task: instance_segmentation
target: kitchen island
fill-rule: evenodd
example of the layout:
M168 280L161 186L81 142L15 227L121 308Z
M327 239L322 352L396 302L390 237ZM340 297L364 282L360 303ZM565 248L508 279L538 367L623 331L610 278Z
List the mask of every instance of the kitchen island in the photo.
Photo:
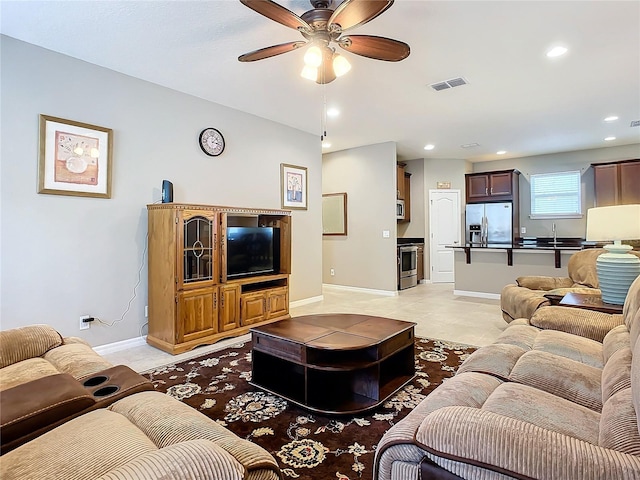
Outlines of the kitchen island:
M579 239L558 239L555 243L551 241L525 241L512 244L467 244L463 246L457 245L448 247L454 249L454 295L499 299L501 290L504 286L511 283L515 283L517 276L536 275L559 277L564 277L568 275L566 266L572 254L585 248L593 248L594 244L585 244Z

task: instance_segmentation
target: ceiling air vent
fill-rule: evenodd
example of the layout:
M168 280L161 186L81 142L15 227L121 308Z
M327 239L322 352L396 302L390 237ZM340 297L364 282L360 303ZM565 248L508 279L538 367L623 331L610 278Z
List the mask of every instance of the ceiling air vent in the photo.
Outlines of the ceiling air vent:
M640 126L640 120L635 120L637 121L632 121L630 125L630 127L636 127Z
M436 83L430 85L434 90L439 91L444 90L450 88L457 87L462 85L466 85L468 83L463 77L454 78L449 80Z
M469 143L461 145L461 148L472 148L480 146L479 144L474 142L475 143Z
M446 89L451 88L451 86L445 82L439 82L441 83L432 84L431 87L432 88L437 91L438 91Z

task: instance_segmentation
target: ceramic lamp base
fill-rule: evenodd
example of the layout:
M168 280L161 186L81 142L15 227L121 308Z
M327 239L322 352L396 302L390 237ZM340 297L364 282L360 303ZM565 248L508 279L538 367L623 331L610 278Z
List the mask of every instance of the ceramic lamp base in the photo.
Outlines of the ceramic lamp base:
M640 258L634 255L627 253L633 248L628 245L615 244L603 246L608 252L599 255L596 262L596 266L599 284L602 294L602 302L611 304L623 305L630 287L633 282L640 274Z

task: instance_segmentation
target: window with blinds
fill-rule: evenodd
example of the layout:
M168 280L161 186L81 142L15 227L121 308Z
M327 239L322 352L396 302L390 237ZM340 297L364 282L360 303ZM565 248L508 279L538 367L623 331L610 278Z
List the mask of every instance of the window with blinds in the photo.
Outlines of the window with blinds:
M571 171L569 172L562 172L532 175L530 176L531 190L531 213L530 218L534 219L549 218L582 218L581 189L581 176L580 171Z

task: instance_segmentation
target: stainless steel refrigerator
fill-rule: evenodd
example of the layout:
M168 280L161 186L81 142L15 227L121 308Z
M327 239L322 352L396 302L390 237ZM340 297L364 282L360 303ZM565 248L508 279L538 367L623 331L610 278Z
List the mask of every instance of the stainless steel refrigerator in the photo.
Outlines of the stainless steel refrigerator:
M466 243L481 245L482 244L505 243L512 244L513 220L512 214L513 206L511 202L501 202L499 203L486 203L470 204L466 205L465 219L466 219Z

